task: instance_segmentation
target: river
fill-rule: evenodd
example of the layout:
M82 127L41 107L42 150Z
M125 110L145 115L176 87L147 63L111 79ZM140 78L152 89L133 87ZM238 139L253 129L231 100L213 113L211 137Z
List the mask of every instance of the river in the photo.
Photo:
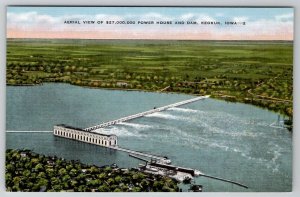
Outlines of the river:
M250 105L238 103L231 103L209 98L182 106L170 109L106 128L101 132L117 134L120 147L167 156L171 159L173 164L197 169L207 174L240 182L250 187L245 189L235 185L202 177L195 178L195 183L204 185L204 191L251 191L291 191L292 185L292 134L283 128L274 128L269 125L277 120L279 114ZM58 156L100 166L116 163L121 167L135 167L141 162L130 157L126 153L115 151L101 147L56 137L50 132L55 124L66 124L78 127L84 128L104 122L180 101L195 97L190 95L96 89L60 84L49 83L39 86L7 86L6 127L7 131L6 140L6 148L26 148L42 154Z

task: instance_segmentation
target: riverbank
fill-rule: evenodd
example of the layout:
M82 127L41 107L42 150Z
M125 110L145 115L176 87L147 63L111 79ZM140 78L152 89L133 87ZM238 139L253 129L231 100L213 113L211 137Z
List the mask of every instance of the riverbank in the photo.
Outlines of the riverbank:
M87 165L75 160L68 161L63 158L59 158L55 156L47 156L35 153L29 150L8 149L6 152L6 172L5 177L7 192L18 191L32 192L36 191L47 192L60 192L64 191L69 192L172 192L179 191L176 181L167 177L159 176L148 174L132 169L118 168L117 165L105 166L100 167L93 165Z

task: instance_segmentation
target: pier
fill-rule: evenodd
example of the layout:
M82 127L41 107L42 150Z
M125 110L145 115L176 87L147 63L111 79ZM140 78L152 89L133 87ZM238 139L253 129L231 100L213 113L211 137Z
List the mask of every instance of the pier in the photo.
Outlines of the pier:
M109 147L109 148L120 151L128 153L131 155L136 155L150 158L155 160L160 163L164 164L168 164L171 163L171 160L165 157L151 154L147 153L145 153L141 152L128 149L119 147L117 146L113 146Z
M150 110L132 115L118 119L107 122L98 125L92 126L84 129L82 130L88 131L92 131L97 129L106 127L117 124L123 122L141 117L154 113L166 110L170 108L181 106L186 104L198 101L209 97L209 95L205 96L201 96L183 101L168 105Z
M248 189L248 186L245 185L241 183L227 179L222 178L205 174L202 172L196 169L189 168L172 165L165 163L159 162L155 160L147 160L136 155L129 154L131 155L128 155L144 162L146 162L145 165L141 164L139 164L139 169L144 172L149 173L165 176L168 176L177 180L180 182L182 182L186 180L192 180L194 176L195 177L201 176L233 184L237 185L244 188Z

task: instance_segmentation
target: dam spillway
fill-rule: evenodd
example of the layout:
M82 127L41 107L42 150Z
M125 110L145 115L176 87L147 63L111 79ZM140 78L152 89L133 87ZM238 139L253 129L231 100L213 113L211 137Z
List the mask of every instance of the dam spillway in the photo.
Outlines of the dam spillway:
M201 96L194 98L182 101L172 104L156 108L143 112L132 115L131 115L118 119L103 123L83 129L84 130L89 132L97 129L102 128L113 125L130 120L138 118L154 113L166 110L170 108L181 106L189 103L196 102L196 101L204 99L209 98L209 95L205 95L207 96Z

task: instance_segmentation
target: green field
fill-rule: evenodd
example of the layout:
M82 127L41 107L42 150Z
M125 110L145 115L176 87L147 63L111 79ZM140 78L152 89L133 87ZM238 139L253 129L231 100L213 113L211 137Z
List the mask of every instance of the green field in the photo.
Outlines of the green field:
M37 84L45 82L63 82L83 86L118 89L135 89L149 91L179 92L181 93L201 95L209 94L216 98L225 99L229 101L249 103L282 113L291 118L293 111L292 106L293 76L293 43L281 41L165 41L143 40L57 40L7 39L7 85L22 85Z

